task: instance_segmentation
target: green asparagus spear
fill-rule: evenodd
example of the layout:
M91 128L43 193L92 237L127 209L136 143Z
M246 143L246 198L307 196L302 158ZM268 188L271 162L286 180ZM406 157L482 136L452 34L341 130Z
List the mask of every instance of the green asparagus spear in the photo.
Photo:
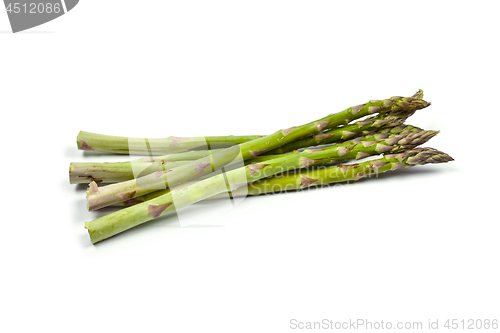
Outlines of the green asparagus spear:
M69 176L71 184L87 184L93 181L97 183L116 183L134 179L138 176L143 176L155 172L168 170L188 163L191 161L163 161L148 162L127 162L105 163L74 162L70 164Z
M228 147L250 141L262 137L258 135L248 136L217 136L195 137L176 137L172 136L167 138L133 138L98 134L82 131L77 135L77 149L122 154L140 154L147 155L150 153L157 155L167 154L170 152L181 152L196 148L207 149Z
M253 164L205 179L187 186L198 189L189 196L202 196L206 199L204 191L220 191L207 196L209 197L226 190L222 186L220 182L225 186L227 178L231 189L235 189L257 180L291 170L327 163L334 159L360 159L372 155L377 155L383 153L396 153L416 146L426 141L438 133L435 131L420 131L416 132L409 132L382 140L375 141L357 140L326 148L306 150L299 153L291 154L278 158L259 163ZM169 196L171 201L172 197L172 192L162 195L162 197ZM131 195L130 197L123 196L123 201L132 199ZM150 179L154 181L156 178L154 173ZM180 188L176 190L182 192L184 188ZM95 202L94 205L99 205L101 202ZM182 198L180 203L188 198ZM198 184L204 184L199 188ZM140 187L135 190L140 191ZM120 230L118 226L116 230Z
M146 157L127 162L105 163L74 162L70 164L70 184L89 183L93 181L97 183L116 183L134 179L154 172L167 170L189 163L189 161L170 161L161 159L157 157ZM400 126L383 129L369 134L374 138L363 138L366 140L378 140L410 131L420 131L421 129L408 125L400 125ZM273 159L278 157L278 155L262 155L245 162L247 164Z
M352 143L356 142L367 141L367 142L378 141L396 137L403 138L401 135L413 132L423 132L418 135L419 139L414 141L412 146L407 146L404 148L409 148L418 144L423 144L424 140L428 140L438 133L437 131L427 131L427 133L424 137L424 131L416 126L408 125L401 125L395 127L382 129L382 130L372 132L367 136L360 138L357 141L351 140ZM131 199L126 201L113 204L113 206L129 206L155 198L164 194L169 193L170 189L167 189L154 192ZM298 153L298 151L278 155L267 155L259 156L253 159L246 161L249 164L263 162L277 158L283 157ZM319 162L314 165L327 165L341 162L347 158L344 158L335 157L330 159L324 159L320 162ZM351 143L347 143L342 146L347 146ZM403 144L405 142L400 140Z
M393 127L404 123L406 119L414 113L414 111L404 113L396 112L394 116L392 113L379 115L341 127L328 131L319 133L287 144L279 148L272 150L267 154L280 154L303 148L329 144L332 143L344 142L363 135L370 131L388 127Z
M327 148L306 150L302 152L294 152L277 156L281 157L305 158L311 161L318 160L311 164L317 165L322 164L331 164L339 160L358 159L373 155L377 155L384 152L410 148L419 145L428 140L439 132L433 131L422 131L412 126L402 127L399 127L399 135L394 134L380 133ZM114 188L110 186L98 187L96 183L92 182L87 193L99 195L88 195L87 199L89 211L95 210L104 207L103 203L113 201L110 205L129 200L142 195L164 189L166 189L163 175L169 171L159 171L134 180L126 181L121 183L113 184ZM261 156L251 160L255 162L273 160L272 156ZM120 188L118 196L115 190L116 186ZM398 133L398 130L393 128L392 133ZM113 191L105 192L111 188Z
M427 107L429 103L414 97L405 98L397 96L383 100L372 100L367 103L349 108L341 112L329 115L321 119L307 124L278 131L273 134L231 147L212 155L163 172L163 174L157 173L149 175L133 180L106 186L99 188L95 182L90 183L87 193L88 209L92 210L104 207L148 193L167 188L199 177L218 169L239 159L246 160L254 158L263 153L277 148L298 139L346 124L355 119L376 113L405 113Z
M285 157L269 161L264 164L257 164L251 165L200 181L153 199L85 223L85 227L89 233L92 243L96 243L138 225L226 191L229 184L232 191L236 191L247 184L241 184L243 168L247 181L253 182L290 168L290 157ZM296 188L304 188L328 183L346 181L354 181L377 174L392 170L430 163L440 163L451 161L451 157L444 153L431 148L417 148L393 154L387 155L380 159L352 165L347 165L324 169L315 170L313 174L298 174L294 179L278 178ZM304 160L299 160L300 165L294 165L298 167L304 166ZM263 188L269 188L267 183Z
M397 154L390 154L376 160L362 163L349 165L340 165L335 168L325 168L303 169L285 174L279 177L272 177L260 180L248 185L248 189L239 188L231 192L233 197L239 197L249 195L257 195L273 193L277 193L303 189L309 187L323 186L331 183L339 181L339 177L338 170L351 176L350 178L341 180L356 180L366 177L370 177L370 165L373 169L378 168L377 174L387 171L393 170L431 163L442 163L454 160L450 156L431 148L414 148L414 149L401 152Z
M404 123L406 119L413 115L416 110L408 110L404 112L397 110L392 112L382 113L376 116L341 127L331 130L322 132L315 135L303 138L286 144L281 147L265 153L266 154L280 154L303 148L334 143L344 142L366 134L371 131L389 127L393 127ZM419 90L411 97L418 99L423 99L423 91Z

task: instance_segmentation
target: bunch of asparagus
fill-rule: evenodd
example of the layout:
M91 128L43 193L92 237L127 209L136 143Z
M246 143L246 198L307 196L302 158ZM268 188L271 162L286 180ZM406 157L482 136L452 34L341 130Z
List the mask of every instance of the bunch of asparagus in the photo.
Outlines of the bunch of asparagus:
M321 186L338 182L355 181L393 170L431 163L443 163L454 160L448 155L432 148L416 148L436 135L438 131L425 130L403 123L418 110L427 107L431 104L423 100L423 93L420 89L415 95L406 98L397 96L382 100L373 100L303 125L283 129L269 135L197 137L170 137L163 139L129 138L80 132L77 138L78 149L108 153L144 155L138 159L126 162L110 163L71 163L69 172L71 184L88 183L87 202L89 211L109 206L121 206L126 208L85 223L93 244L133 227L203 200L227 197L228 193L232 197L283 192ZM350 160L365 160L357 163L347 162ZM381 155L377 160L371 157ZM111 183L105 186L99 186L103 183Z

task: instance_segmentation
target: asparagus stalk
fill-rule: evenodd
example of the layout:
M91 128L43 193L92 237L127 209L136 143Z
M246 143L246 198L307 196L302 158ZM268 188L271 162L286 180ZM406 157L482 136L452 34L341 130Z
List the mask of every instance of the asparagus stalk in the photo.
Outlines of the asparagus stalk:
M185 164L190 161L181 161L175 162L158 160L150 163L144 163L149 158L144 158L137 163L133 162L105 163L72 163L70 167L70 183L90 183L91 181L111 183L129 180L155 172L168 170L178 165ZM371 134L361 139L368 141L380 140L409 132L414 132L423 131L419 127L408 125L385 129L370 133ZM270 160L298 152L292 152L287 154L275 155L264 155L245 161L245 165ZM322 164L339 163L338 157L333 159L327 160Z
M80 184L85 183L87 184L93 181L97 183L116 183L134 179L138 176L143 176L155 172L168 170L176 167L182 165L189 163L191 161L160 161L148 162L133 162L100 163L78 162L74 162L70 164L69 177L70 175L70 184Z
M69 172L71 184L89 183L93 181L97 183L116 183L134 179L155 172L169 170L178 166L189 163L189 161L170 161L161 159L157 157L145 157L137 160L127 162L105 163L74 162L70 164L70 170ZM420 131L420 128L408 125L400 125L400 126L383 129L369 134L374 138L363 138L370 141L388 138L386 137L405 133L409 131ZM273 159L278 157L278 155L263 155L244 162L249 164L262 161Z
M248 189L239 188L231 192L233 197L239 197L249 195L253 196L262 194L279 193L296 190L301 190L305 188L323 186L339 181L337 172L332 170L340 169L344 173L350 174L351 178L346 180L357 180L365 177L370 177L369 168L365 170L364 166L370 166L379 168L377 174L392 170L430 163L443 163L454 160L450 156L431 148L414 148L414 149L401 152L397 154L389 154L379 159L358 164L346 165L340 165L335 168L326 168L304 169L291 172L278 177L272 177L260 180L248 185ZM217 199L217 196L212 197Z
M296 151L279 155L259 156L247 162L254 163L262 163L273 159L291 156L296 158L305 157L311 159L315 158L309 154L314 153L325 149L324 155L327 157L318 158L318 154L314 154L317 158L313 166L328 165L351 159L359 159L374 155L378 155L381 148L377 148L373 143L391 146L391 151L394 152L415 147L424 143L440 132L436 131L425 131L417 127L410 125L405 125L384 129L369 135L343 144L339 144L328 148L306 150L303 152ZM128 200L114 204L112 206L128 206L143 202L167 193L169 193L169 189L157 191ZM342 156L337 152L344 149L350 149L354 147L348 154Z
M155 152L151 152L147 158L148 158L152 161L162 160L167 161L178 161L193 160L197 160L214 154L220 152L224 150L222 147L221 149L201 150L188 151L179 153L168 154L164 155L160 154L156 154Z
M85 223L85 227L88 231L93 244L117 234L133 227L213 196L227 191L227 183L230 184L231 191L237 191L241 186L242 174L241 172L244 168L244 174L249 182L256 181L290 168L290 157L284 157L261 164L251 165L219 175L203 180L153 199ZM314 170L314 174L304 172L290 178L279 178L289 186L298 189L329 183L356 180L392 170L430 163L442 163L453 160L449 155L431 148L416 148L410 150L384 156L383 158L358 164L340 166L326 169ZM264 189L269 189L269 183L261 183ZM300 160L299 164L294 167L304 166L304 160ZM275 182L279 180L266 180Z
M304 188L324 186L336 181L338 175L334 172L331 172L332 168L314 168L310 169L304 169L296 170L277 176L267 178L248 184L248 188L237 188L230 193L232 197L256 196L266 194L284 193L290 191L303 190ZM386 155L382 158L374 161L374 163L389 161L392 165L385 168L387 170L394 170L400 168L406 168L416 165L407 163L403 160L402 166L398 160L403 158L403 155L399 154L398 158L394 155ZM164 194L169 193L170 189L165 190L152 193L116 205L128 207L154 199ZM429 157L427 163L424 159L422 164L447 162L454 159L445 154L431 159ZM213 196L207 199L222 199L227 198L227 193L222 193ZM413 153L417 154L422 148L417 148L413 150L404 151L404 154ZM352 165L339 165L337 167L345 170Z
M177 161L197 159L208 156L209 153L205 151L188 151L189 149L204 148L214 149L217 147L226 147L264 137L262 135L240 136L218 136L196 137L176 137L172 136L167 138L135 138L97 134L83 131L80 131L77 137L77 143L78 149L83 150L96 151L123 154L137 154L159 156L157 155L169 154L160 158L164 160ZM327 132L323 135L315 136L314 141L302 142L298 142L292 146L285 146L282 151L286 152L315 145L330 143L340 141L335 137L339 135L341 139L345 139L346 133L358 130L350 135L350 139L354 133L362 131L367 131L384 126L395 126L398 117L389 113L385 116L374 117L372 122L373 126L368 123L357 123L358 128L352 126L348 128L344 128L342 132ZM415 110L407 114L400 114L400 123L413 114ZM418 99L423 99L423 91L419 90L412 97ZM384 118L388 118L384 123ZM360 129L363 125L365 129ZM187 155L182 153L187 151ZM281 153L277 151L273 153Z
M280 154L303 148L333 143L344 142L366 134L371 131L383 128L397 126L404 123L407 119L415 113L416 109L401 112L401 110L379 114L379 115L338 128L327 131L286 144L281 147L266 153L267 154ZM418 99L423 99L423 92L420 88L412 97Z
M338 128L324 132L289 143L279 148L272 150L267 154L281 154L307 147L311 147L320 145L324 145L332 143L344 142L360 136L374 130L389 127L393 127L404 123L406 119L414 113L414 111L402 113L398 112L380 115L360 121Z
M302 152L288 153L274 159L267 159L263 161L256 162L264 166L277 160L287 159L287 170L282 170L285 171L302 167L323 165L330 164L338 160L355 159L361 159L370 156L388 152L394 153L415 147L427 141L438 133L437 131L427 131L419 130L411 125L400 129L401 134L389 136L387 133L376 133L375 135L366 137L330 147L318 149L310 149ZM134 204L147 199L144 195L135 198L125 197L123 201L127 201L127 205ZM155 197L170 192L167 190L150 193ZM135 191L141 193L141 188L135 188ZM150 180L155 181L157 177L151 176ZM151 183L150 186L158 186L158 184Z
M214 153L221 151L219 150L199 150L153 157L153 156L140 158L129 162L105 163L74 162L70 164L70 184L89 183L93 181L97 183L115 183L135 179L139 173L143 176L158 171L165 171L181 165L187 164L189 160L197 159L209 156ZM333 130L326 133L321 133L315 136L292 142L272 152L281 154L289 151L306 147L345 141L352 137L356 137L372 129L387 126L395 126L403 122L407 118L395 116L388 116L384 117L377 117ZM265 154L256 158L256 160L267 160L275 158L276 155ZM145 174L144 170L150 171Z
M206 149L227 147L254 140L263 136L256 135L246 136L217 136L195 137L179 137L171 136L167 138L134 138L119 136L104 135L82 131L80 131L77 137L77 149L122 154L141 154L146 155L150 153L157 155L166 154L170 152L181 152L197 148Z
M235 161L235 159L247 160L256 157L264 152L273 150L298 139L346 124L353 120L375 113L405 113L427 107L429 103L414 97L407 98L397 96L382 100L372 100L367 103L348 108L341 112L329 115L316 121L299 126L277 131L273 134L231 147L212 155L160 173L156 173L132 180L106 186L99 188L95 182L90 183L87 193L88 210L93 210L108 206L116 203L192 180Z
M192 161L168 161L158 160L151 162L144 162L149 160L147 156L143 161L135 162L136 161L110 163L106 162L102 163L94 162L76 162L70 163L69 175L70 179L70 184L87 184L94 182L98 184L103 183L117 183L135 179L156 172L161 172L170 170L178 166L190 163ZM262 157L261 160L277 159L278 155L267 155ZM245 161L245 164L251 164L252 160Z

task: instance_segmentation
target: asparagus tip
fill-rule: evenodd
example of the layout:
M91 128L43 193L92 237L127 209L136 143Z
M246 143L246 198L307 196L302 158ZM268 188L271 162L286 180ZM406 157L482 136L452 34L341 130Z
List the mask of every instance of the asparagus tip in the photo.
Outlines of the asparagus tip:
M411 97L419 99L423 99L424 95L424 94L422 89L418 89L418 91Z

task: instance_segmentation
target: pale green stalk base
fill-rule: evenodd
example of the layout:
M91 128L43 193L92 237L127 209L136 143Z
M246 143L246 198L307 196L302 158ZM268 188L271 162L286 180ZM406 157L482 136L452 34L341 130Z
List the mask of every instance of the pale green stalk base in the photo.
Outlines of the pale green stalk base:
M88 184L92 182L101 183L117 183L134 179L159 171L163 171L171 169L184 164L189 163L189 161L157 161L159 162L143 163L130 162L102 163L74 162L70 164L69 174L70 180L70 184Z
M217 136L195 137L176 137L172 136L167 138L135 138L105 135L82 131L78 134L77 141L78 149L83 150L121 154L160 155L171 153L186 151L192 149L212 149L229 147L263 137L258 135L246 136Z

